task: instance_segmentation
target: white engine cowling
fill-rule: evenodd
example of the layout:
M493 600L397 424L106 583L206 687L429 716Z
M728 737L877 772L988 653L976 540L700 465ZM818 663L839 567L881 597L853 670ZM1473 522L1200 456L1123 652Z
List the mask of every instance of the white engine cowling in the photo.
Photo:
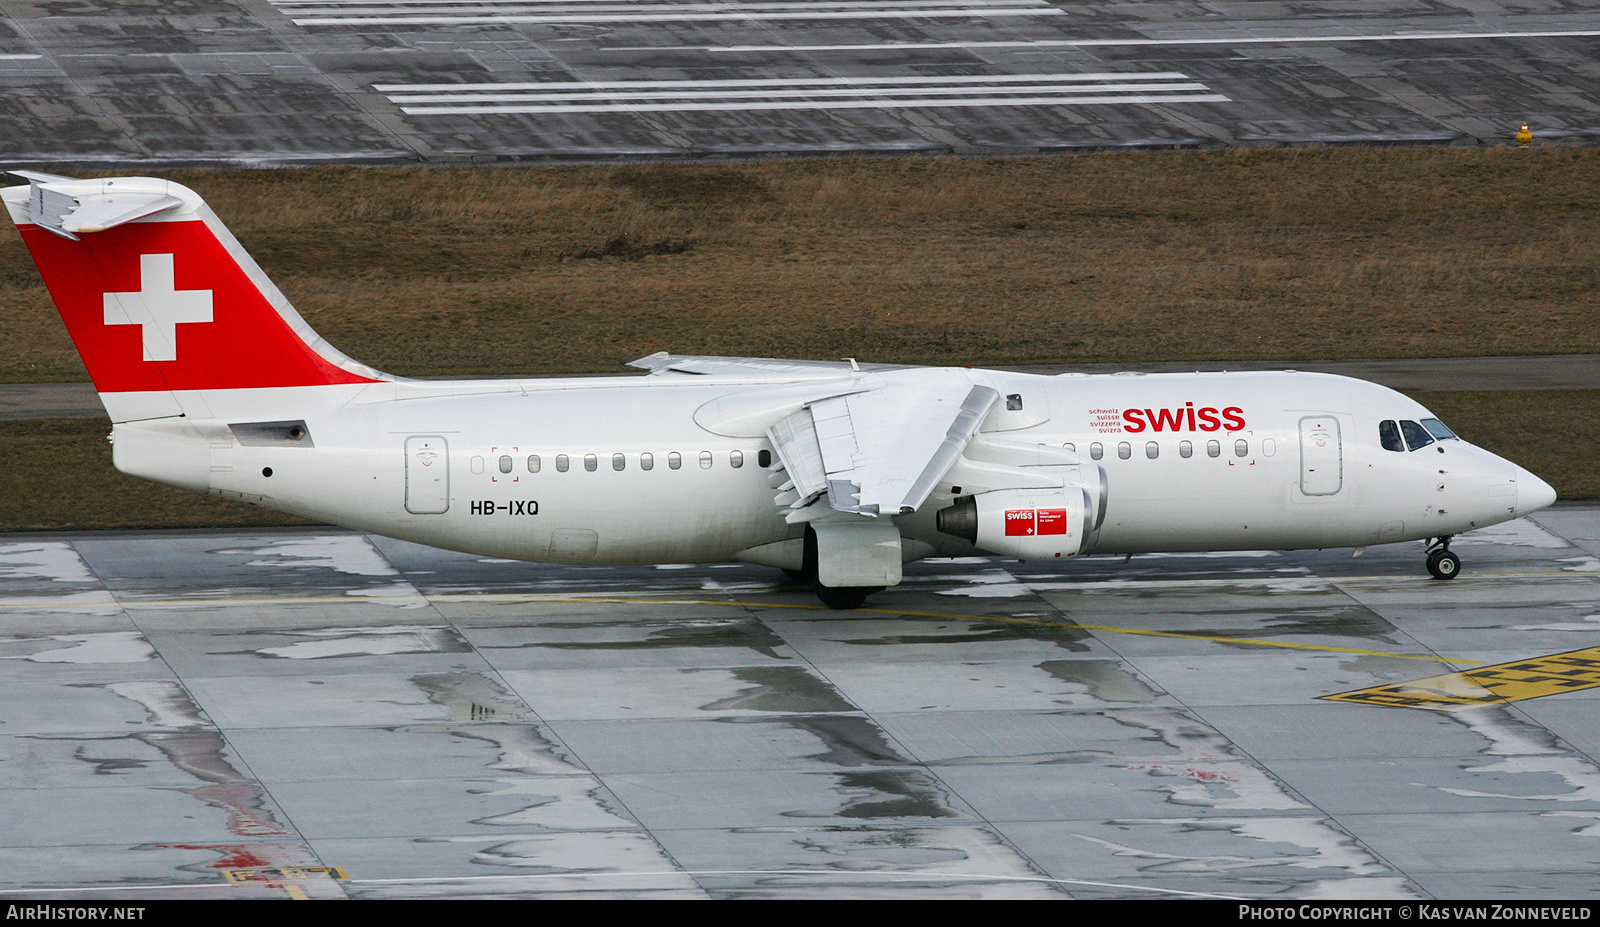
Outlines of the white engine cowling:
M997 490L958 498L953 505L937 512L937 527L941 532L966 539L983 551L1027 561L1048 561L1072 556L1085 551L1096 529L1097 506L1089 491L1080 485L1061 488Z

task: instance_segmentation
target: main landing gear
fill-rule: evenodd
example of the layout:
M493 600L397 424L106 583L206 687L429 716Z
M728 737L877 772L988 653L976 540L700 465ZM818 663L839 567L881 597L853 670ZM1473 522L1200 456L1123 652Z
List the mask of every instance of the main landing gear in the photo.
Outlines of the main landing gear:
M829 587L818 582L818 561L816 533L808 527L805 533L801 570L784 569L784 573L795 582L812 584L816 596L821 603L834 610L852 610L861 607L870 595L882 591L884 587Z
M1444 580L1454 579L1459 573L1461 568L1461 559L1449 549L1450 536L1442 536L1431 540L1428 545L1428 552L1426 561L1428 572L1437 579Z
M883 587L828 587L817 582L814 567L809 574L803 570L783 570L789 579L795 582L812 585L816 596L821 603L834 610L851 610L861 607L870 595L882 591Z
M867 597L882 590L883 587L827 587L820 584L815 585L815 594L823 604L834 610L850 610L858 608L863 605Z

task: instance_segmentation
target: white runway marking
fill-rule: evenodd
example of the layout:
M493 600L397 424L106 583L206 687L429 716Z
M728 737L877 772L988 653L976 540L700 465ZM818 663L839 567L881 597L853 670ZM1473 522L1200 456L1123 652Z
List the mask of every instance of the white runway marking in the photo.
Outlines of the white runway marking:
M1550 30L1544 31L1472 32L1435 32L1298 36L1238 36L1216 37L1031 40L974 42L888 43L816 45L789 45L783 44L716 46L696 46L696 50L723 52L797 51L849 51L927 49L1002 48L1051 48L1296 44L1414 41L1454 41L1529 38L1573 38L1600 37L1600 30ZM617 48L618 51L652 49L656 47L641 46L637 48Z
M397 0L387 3L358 2L342 3L337 0L272 0L273 5L300 26L379 26L628 23L744 20L817 20L1030 17L1065 15L1064 11L1040 0L816 0L781 2L720 2L581 0Z
M1095 105L1141 103L1228 102L1228 98L1176 71L1144 74L1080 74L916 76L860 78L566 82L483 84L386 84L373 87L410 115L497 113L501 114L863 109L921 107L981 107L1035 105Z

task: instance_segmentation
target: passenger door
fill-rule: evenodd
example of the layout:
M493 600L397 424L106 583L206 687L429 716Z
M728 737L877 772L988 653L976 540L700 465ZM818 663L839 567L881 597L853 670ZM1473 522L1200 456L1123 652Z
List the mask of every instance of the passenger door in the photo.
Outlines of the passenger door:
M1301 465L1299 487L1302 494L1308 496L1330 496L1338 494L1343 486L1343 460L1340 424L1337 418L1331 415L1311 415L1300 418L1300 439Z
M448 449L445 439L439 436L412 436L406 442L405 487L405 508L411 514L442 514L447 511L449 502Z

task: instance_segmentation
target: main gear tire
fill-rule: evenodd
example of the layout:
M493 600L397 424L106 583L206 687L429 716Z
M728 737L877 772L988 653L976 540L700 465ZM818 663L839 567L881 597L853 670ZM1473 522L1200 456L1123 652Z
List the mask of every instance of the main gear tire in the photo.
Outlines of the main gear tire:
M883 587L830 587L819 584L815 587L817 598L825 605L834 610L851 610L861 607L869 596L882 590Z
M1457 555L1446 549L1432 551L1428 556L1427 561L1428 570L1435 579L1446 580L1454 579L1459 573L1461 569L1461 560Z

